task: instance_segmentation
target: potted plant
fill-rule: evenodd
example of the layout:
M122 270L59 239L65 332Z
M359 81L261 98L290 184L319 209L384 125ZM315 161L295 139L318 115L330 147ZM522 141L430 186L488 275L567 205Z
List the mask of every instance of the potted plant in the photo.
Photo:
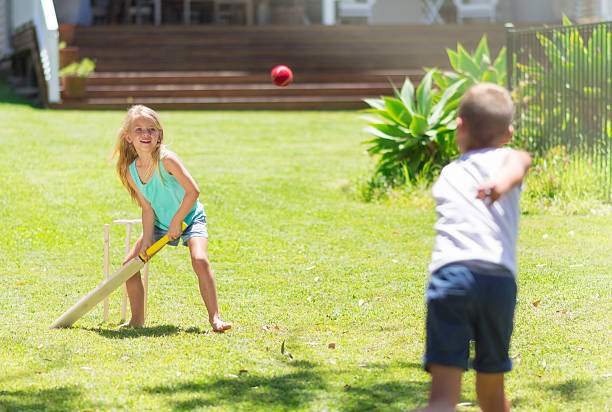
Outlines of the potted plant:
M74 62L61 69L59 73L61 79L62 89L62 99L81 99L85 97L87 85L87 78L95 69L95 64L90 58L85 58L78 62Z
M67 46L66 42L60 40L59 47L59 63L60 69L65 67L74 62L78 61L79 48L75 46Z

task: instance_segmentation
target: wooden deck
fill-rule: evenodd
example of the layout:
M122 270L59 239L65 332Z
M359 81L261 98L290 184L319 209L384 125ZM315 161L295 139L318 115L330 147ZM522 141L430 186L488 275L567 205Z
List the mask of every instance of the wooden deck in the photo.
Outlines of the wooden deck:
M491 51L496 54L505 43L505 32L502 24L490 25L444 25L376 26L355 25L325 26L107 26L77 27L73 44L78 47L80 57L88 57L97 62L96 73L90 77L86 100L65 101L52 107L87 109L123 109L137 103L144 103L158 109L300 109L321 110L366 108L363 98L392 94L390 80L399 86L408 75L416 82L422 77L424 67L449 68L446 48L456 48L458 41L469 50L474 49L483 34L487 34ZM276 87L270 80L269 71L277 64L286 64L294 70L294 83L285 88Z

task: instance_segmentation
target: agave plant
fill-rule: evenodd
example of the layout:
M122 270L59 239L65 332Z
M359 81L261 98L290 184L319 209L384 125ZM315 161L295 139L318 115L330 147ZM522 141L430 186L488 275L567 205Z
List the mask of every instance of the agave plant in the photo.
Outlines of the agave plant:
M459 92L466 82L465 78L458 80L444 90L434 89L431 84L436 70L428 70L415 92L414 84L407 77L400 91L393 85L395 96L364 100L371 108L363 111L376 115L370 121L365 131L375 136L364 143L370 145L366 151L372 155L379 156L376 167L376 175L381 176L392 186L397 186L407 182L415 182L422 179L431 180L435 177L436 172L456 156L457 152L454 136L456 125L454 121L461 94Z
M484 82L490 82L505 86L506 78L506 48L502 47L497 57L492 61L487 42L487 38L485 34L481 39L474 53L471 56L462 45L458 44L456 52L447 48L449 61L454 71L439 71L437 69L434 73L434 82L442 89L446 89L451 85L461 80L465 80L459 92L464 93L471 86L477 83Z

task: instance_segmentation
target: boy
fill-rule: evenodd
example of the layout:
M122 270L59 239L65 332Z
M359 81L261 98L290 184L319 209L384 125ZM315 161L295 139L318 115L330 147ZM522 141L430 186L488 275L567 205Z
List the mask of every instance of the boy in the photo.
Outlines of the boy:
M525 152L501 147L509 141L513 133L512 119L513 105L510 95L502 86L482 82L470 88L460 103L457 121L456 139L461 156L443 169L432 190L438 216L435 244L429 269L431 274L426 294L428 311L426 329L427 335L424 365L432 377L428 411L453 411L460 398L462 373L467 370L471 339L475 341L475 358L472 366L476 371L476 389L479 406L485 411L509 411L510 406L504 394L504 373L511 370L511 361L508 356L516 297L516 245L518 230L520 185L531 164L531 156Z

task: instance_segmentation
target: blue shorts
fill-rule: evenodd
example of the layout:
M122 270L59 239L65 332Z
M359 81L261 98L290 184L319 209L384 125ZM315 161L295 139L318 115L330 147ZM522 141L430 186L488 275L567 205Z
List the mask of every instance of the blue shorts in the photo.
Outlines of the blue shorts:
M190 238L195 237L199 237L208 238L208 232L207 227L206 218L202 213L194 218L193 222L182 232L180 237L182 241L183 246L188 246L187 242ZM167 230L154 225L153 242L155 242L167 234ZM168 242L168 245L177 246L180 238L177 238L172 241Z
M463 264L457 263L442 267L431 275L426 293L427 302L426 339L426 353L424 357L424 366L427 371L430 363L446 366L452 366L467 370L469 365L470 341L475 340L475 357L471 366L478 372L489 373L504 373L512 370L512 363L508 354L513 325L514 310L516 303L516 282L511 272L496 270L495 275L477 272Z

